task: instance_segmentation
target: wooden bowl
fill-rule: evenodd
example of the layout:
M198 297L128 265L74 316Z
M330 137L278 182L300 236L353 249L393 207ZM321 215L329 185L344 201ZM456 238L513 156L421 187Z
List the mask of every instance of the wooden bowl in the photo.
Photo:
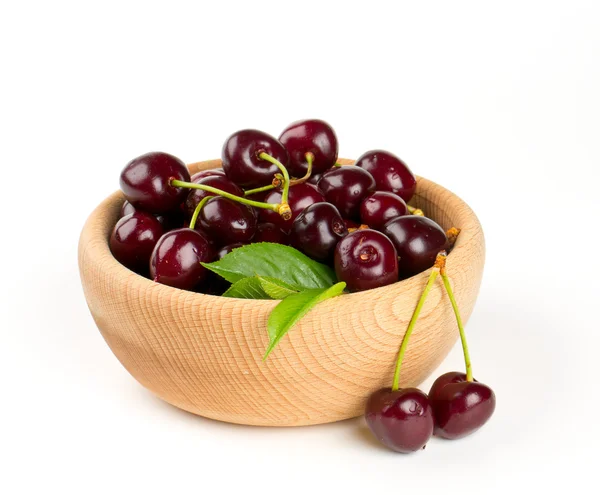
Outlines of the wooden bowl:
M117 191L101 203L90 216L83 229L79 245L79 265L83 288L90 311L102 335L118 359L134 378L160 398L183 410L217 420L250 425L287 426L320 424L355 417L362 414L367 396L378 388L391 385L397 351L419 297L429 275L428 271L401 282L373 290L345 295L321 303L302 319L281 341L265 363L261 360L268 343L267 318L278 301L232 299L184 291L155 283L132 272L116 261L109 250L108 237L118 217L124 196ZM417 191L411 203L446 229L452 226L462 229L456 245L447 260L448 273L464 320L468 320L475 303L482 275L485 251L482 229L474 212L456 195L427 179L419 178ZM458 338L458 331L449 301L440 280L432 290L420 316L406 354L401 376L401 386L417 386L440 364ZM220 166L220 159L189 165L191 173Z

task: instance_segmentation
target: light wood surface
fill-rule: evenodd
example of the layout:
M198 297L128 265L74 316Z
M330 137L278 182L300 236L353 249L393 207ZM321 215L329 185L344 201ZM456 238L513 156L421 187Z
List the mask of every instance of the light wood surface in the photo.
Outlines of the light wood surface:
M184 410L213 419L249 425L292 426L326 423L361 415L369 394L378 388L391 385L394 364L399 345L429 273L425 272L399 283L365 292L345 295L321 303L306 316L282 340L265 363L261 360L268 343L266 326L269 313L278 302L223 298L184 291L155 283L130 271L118 263L110 253L108 239L124 197L117 191L99 205L86 222L79 242L79 266L84 293L91 313L105 340L124 367L145 387L162 399ZM448 190L424 178L418 178L417 193L411 202L446 229L453 226L463 229L447 262L448 272L464 321L468 320L476 300L482 276L485 252L483 233L477 217L463 201ZM431 291L412 336L402 368L401 386L417 386L438 366L456 341L458 332L450 304L440 280ZM220 166L220 159L191 164L191 172Z

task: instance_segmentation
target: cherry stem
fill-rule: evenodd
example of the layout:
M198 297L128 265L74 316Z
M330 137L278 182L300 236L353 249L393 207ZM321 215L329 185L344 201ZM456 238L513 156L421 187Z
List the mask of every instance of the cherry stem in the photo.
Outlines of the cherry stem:
M402 363L408 344L409 339L414 328L422 308L439 272L435 267L431 274L414 311L411 319L401 344L397 358L395 371L393 380L392 391L397 391L399 387L400 372Z
M288 199L290 182L290 178L288 172L286 168L283 164L273 157L265 152L260 152L258 155L259 158L275 165L278 167L283 175L284 179L283 189L281 201L282 204L288 204Z
M247 196L252 195L257 193L271 190L275 188L275 186L271 184L265 186L253 189L247 190L244 192L244 196Z
M215 196L208 196L204 198L198 203L198 204L195 209L189 225L189 228L193 230L195 227L197 220L198 217L203 206L206 204L208 200L212 199Z
M259 208L267 209L280 213L280 208L284 205L280 204L273 204L255 201L234 195L222 190L207 185L187 182L172 179L170 183L172 187L179 187L193 189L198 189L213 193L214 194L219 195L240 203Z
M465 333L461 317L459 311L450 283L449 279L446 273L445 263L440 272L445 288L451 302L456 318L457 323L459 330L463 351L466 370L466 380L469 382L473 381L473 376L470 357Z
M311 177L312 171L312 163L315 156L311 153L309 151L306 155L308 166L306 174L301 178L296 179L292 179L289 181L290 187L296 185L304 183ZM271 190L279 187L281 185L271 184L265 186L245 191L244 195L247 196L252 195L257 193ZM274 182L279 178L283 179L282 175L276 174L276 179L275 177ZM283 182L283 180L280 181Z
M308 152L304 154L307 161L307 171L304 176L298 179L296 179L292 181L292 185L306 182L311 176L314 159L314 155L312 152Z
M410 214L411 213L413 215L420 216L424 216L424 212L421 209L413 207L414 206L407 205L407 208Z
M336 163L335 162L334 167L340 167L344 166L344 165L340 163Z

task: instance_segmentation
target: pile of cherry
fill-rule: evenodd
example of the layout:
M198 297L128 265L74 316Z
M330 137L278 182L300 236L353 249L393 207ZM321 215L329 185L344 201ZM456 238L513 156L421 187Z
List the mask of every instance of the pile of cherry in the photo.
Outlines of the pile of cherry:
M183 289L216 294L225 290L222 282L199 263L215 261L240 245L257 242L272 242L291 245L317 261L334 265L338 280L346 282L350 292L383 286L411 276L432 266L436 255L447 243L445 231L431 219L410 214L406 203L415 193L416 180L409 168L396 155L379 149L362 154L353 166L337 166L338 144L336 134L328 124L319 120L305 120L288 125L278 139L258 130L239 130L226 140L222 153L222 169L207 170L191 176L182 161L166 153L148 153L132 160L121 173L121 188L127 200L110 240L112 253L123 265L160 283ZM289 191L285 191L285 171L294 178L289 183Z
M276 138L257 130L240 130L227 139L222 150L222 169L205 170L192 176L183 162L170 154L159 152L147 153L130 161L121 172L120 185L126 199L110 238L110 248L116 259L128 268L157 282L181 289L219 295L227 288L227 283L201 265L220 259L236 248L249 243L268 242L290 245L317 261L333 266L338 279L354 292L388 285L430 268L441 259L439 253L451 246L444 230L436 223L406 204L416 191L416 179L405 163L392 153L381 150L366 151L351 167L338 164L338 142L335 132L326 122L312 119L292 123ZM455 439L479 428L493 413L496 398L490 388L473 380L460 318L455 308L467 364L467 374L452 372L437 379L428 396L417 389L398 389L398 375L406 344L433 280L429 281L400 349L393 387L375 392L367 403L366 420L378 438L395 451L408 452L423 448L435 430L439 436ZM454 306L443 262L431 275L441 273Z

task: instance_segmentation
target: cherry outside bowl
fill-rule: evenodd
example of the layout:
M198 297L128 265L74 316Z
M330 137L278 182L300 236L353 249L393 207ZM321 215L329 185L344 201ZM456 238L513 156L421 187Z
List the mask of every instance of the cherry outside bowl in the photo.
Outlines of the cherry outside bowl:
M320 303L283 338L265 363L261 360L268 343L266 326L269 314L278 302L226 298L184 291L155 283L127 269L112 256L109 247L109 237L124 200L122 192L116 192L103 201L90 216L83 229L79 245L79 268L86 300L97 327L114 354L135 379L160 398L181 409L209 418L248 425L293 426L327 423L362 415L369 393L391 384L398 347L429 274L428 270L401 282L372 290L345 295ZM447 260L448 273L464 320L468 320L476 300L484 267L485 247L481 226L474 212L456 195L427 179L418 178L417 191L410 204L421 209L445 229L454 226L462 230ZM458 332L450 304L441 283L435 284L423 309L406 354L402 370L401 387L416 387L439 365L457 340ZM189 165L191 173L220 166L220 159ZM338 160L348 166L352 160Z

